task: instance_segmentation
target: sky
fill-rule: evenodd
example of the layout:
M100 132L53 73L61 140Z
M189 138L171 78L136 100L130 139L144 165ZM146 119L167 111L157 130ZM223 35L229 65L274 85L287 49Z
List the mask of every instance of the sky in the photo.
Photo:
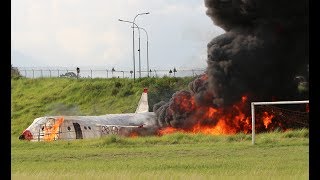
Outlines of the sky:
M137 14L147 12L151 14L137 16L135 22L139 27L144 28L146 32L140 29L140 59L138 50L139 44L139 32L135 29L134 47L135 69L139 69L139 59L141 70L146 70L148 60L150 69L170 69L174 67L183 69L198 68L207 68L207 44L218 35L223 34L224 30L214 24L206 14L206 8L203 0L130 0L119 0L113 1L97 0L11 0L11 64L16 67L101 67L109 69L113 68L127 70L133 70L133 31L131 23L117 21L120 19L132 22Z

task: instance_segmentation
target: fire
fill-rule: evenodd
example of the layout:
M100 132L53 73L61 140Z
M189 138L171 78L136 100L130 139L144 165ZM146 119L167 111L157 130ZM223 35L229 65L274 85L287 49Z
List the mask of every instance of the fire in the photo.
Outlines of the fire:
M183 130L171 127L167 127L163 129L160 129L158 132L159 136L160 135L170 134L178 132L183 132Z
M189 99L183 98L180 96L179 100L183 100L176 104L180 107L176 107L176 109L182 110L185 112L190 112L194 111L194 113L188 117L190 122L195 122L191 127L185 128L181 128L167 127L163 129L159 130L158 134L160 135L171 134L177 132L190 133L195 134L199 133L215 135L224 134L233 134L237 133L241 131L248 134L251 130L251 124L250 117L246 116L244 112L242 112L248 97L244 96L242 97L240 102L234 105L228 109L209 107L201 106L197 106L194 100L194 96Z
M230 105L229 102L223 102L224 99L220 97L215 97L219 90L219 87L213 91L208 90L209 86L206 82L208 81L208 76L204 74L189 84L190 91L183 90L175 93L172 97L167 106L162 106L163 108L159 112L161 119L158 119L161 125L165 125L167 127L158 131L159 135L169 134L177 132L189 133L194 134L199 133L216 135L223 134L230 134L243 133L247 134L252 132L252 128L250 102L255 96L250 94L250 92L246 93L239 97L238 101ZM261 132L280 128L284 130L293 125L285 121L282 114L276 112L278 110L272 110L267 112L261 108L260 111L255 113L255 132ZM309 109L309 105L307 105L306 110L308 113ZM272 96L271 99L276 100L276 96Z
M207 74L203 74L200 78L202 79L200 80L206 81L204 80L208 80L208 75Z
M196 107L195 100L193 96L189 97L186 95L181 95L181 96L174 98L174 103L178 105L179 108L177 109L180 111L184 111L188 112L194 110Z
M267 112L263 112L263 116L262 117L263 123L266 129L267 129L270 124L272 123L272 119L274 118L274 115L270 114Z
M133 132L130 133L129 137L134 138L138 137L138 133L133 131Z
M219 121L216 125L211 127L209 126L201 126L200 123L193 127L193 133L199 133L215 135L224 134L235 134L236 132L235 130L231 128L222 120L223 121Z
M177 132L196 134L200 133L214 135L243 133L247 134L252 132L251 116L250 111L247 100L248 100L247 96L243 96L239 101L240 102L234 104L230 107L226 107L222 108L217 107L199 106L192 95L189 99L180 94L176 100L176 101L181 100L175 104L171 104L174 109L181 111L177 114L173 114L176 113L170 109L169 110L170 114L166 117L170 120L171 116L180 117L176 115L181 115L187 114L187 116L182 116L183 120L182 119L183 124L178 124L178 126L174 126L177 121L170 121L169 127L167 127L158 131L158 135L171 134ZM264 131L273 130L280 127L283 131L289 128L293 125L289 124L283 120L283 115L274 111L269 112L265 111L256 112L256 117L255 121L256 127L256 132L260 132Z
M58 133L59 129L59 126L63 123L64 119L63 117L59 117L61 118L57 118L55 122L52 126L45 126L44 129L44 140L47 141L52 141L57 139L59 135Z
M199 117L196 113L197 119L196 117L197 121L196 125L192 127L192 133L200 133L216 135L221 134L234 134L240 131L243 131L247 133L251 129L250 120L242 111L243 107L244 107L244 103L246 103L247 97L243 96L240 102L234 105L233 105L231 109L227 109L219 108L221 109L211 107L207 108L208 109L202 107L202 111L207 112L200 116Z
M208 118L209 117L213 117L214 116L214 112L215 114L218 110L214 108L212 108L210 107L207 113Z
M242 96L242 98L241 99L244 104L247 100L248 99L247 96Z

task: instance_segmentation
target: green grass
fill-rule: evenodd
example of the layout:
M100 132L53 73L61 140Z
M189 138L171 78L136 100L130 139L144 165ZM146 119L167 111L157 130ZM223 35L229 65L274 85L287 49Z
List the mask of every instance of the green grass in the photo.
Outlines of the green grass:
M12 179L78 179L189 179L308 179L309 165L309 131L305 129L283 132L275 132L256 134L256 145L251 145L251 135L244 134L217 136L198 134L185 134L179 133L163 136L129 138L112 136L96 139L90 139L67 141L45 142L35 142L19 141L18 136L37 117L48 115L96 115L112 113L134 112L142 91L143 86L149 88L149 102L150 106L162 100L167 101L176 90L186 89L192 78L147 78L137 79L135 83L129 79L86 79L46 78L33 79L15 78L11 80L11 140L11 171Z
M158 137L144 137L130 138L111 136L98 139L48 142L30 142L20 141L14 137L12 141L12 156L11 161L12 179L111 179L234 179L308 179L308 171L309 147L308 130L302 129L283 133L277 132L271 133L257 134L256 145L251 145L251 136L243 134L216 136L197 134L185 134L179 133Z

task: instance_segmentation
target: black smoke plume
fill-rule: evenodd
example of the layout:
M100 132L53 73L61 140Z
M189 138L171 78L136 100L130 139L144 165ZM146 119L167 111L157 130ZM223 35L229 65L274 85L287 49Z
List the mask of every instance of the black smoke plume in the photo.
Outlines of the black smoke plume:
M158 119L159 125L163 127L170 126L178 128L184 128L189 125L195 119L189 118L199 110L199 107L211 107L226 108L239 101L243 95L248 96L249 101L296 100L303 100L308 99L308 72L309 57L308 46L308 0L302 0L205 0L204 2L207 9L206 13L212 20L214 24L224 29L225 33L215 38L208 43L207 48L207 69L205 75L199 77L189 84L190 91L182 91L176 92L168 103L160 102L153 107ZM305 88L297 88L303 86Z

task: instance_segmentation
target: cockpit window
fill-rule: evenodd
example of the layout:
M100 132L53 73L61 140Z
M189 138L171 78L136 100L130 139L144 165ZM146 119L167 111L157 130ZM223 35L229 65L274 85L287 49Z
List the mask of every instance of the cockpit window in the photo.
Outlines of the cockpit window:
M84 125L84 129L87 130L87 127L85 126Z
M71 130L72 129L68 126L67 128L69 132Z
M91 130L91 128L92 127L88 126L89 130Z

